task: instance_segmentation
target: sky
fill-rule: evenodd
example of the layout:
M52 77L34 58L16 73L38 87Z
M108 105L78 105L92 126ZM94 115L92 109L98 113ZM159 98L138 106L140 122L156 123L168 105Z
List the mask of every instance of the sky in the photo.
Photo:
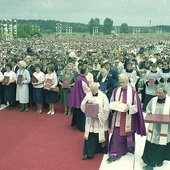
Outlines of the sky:
M162 25L170 25L170 0L0 0L0 20L7 19L36 19L51 20L70 22L83 23L87 24L92 18L100 18L100 24L103 24L105 18L111 18L113 21L113 25L118 26L122 24L122 23L126 23L130 26L148 26L153 25L151 26Z

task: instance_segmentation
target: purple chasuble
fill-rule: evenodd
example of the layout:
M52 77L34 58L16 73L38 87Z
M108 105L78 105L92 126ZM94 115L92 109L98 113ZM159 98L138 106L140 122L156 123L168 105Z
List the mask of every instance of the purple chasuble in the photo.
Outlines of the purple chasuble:
M111 137L109 149L109 156L119 158L127 153L127 152L134 153L135 147L135 133L142 135L140 136L144 136L146 135L146 131L144 122L140 99L137 93L133 88L132 91L132 105L134 102L134 97L136 94L137 100L138 113L132 115L131 126L131 132L126 133L126 136L120 136L120 128L118 127L114 127L114 131L112 136ZM125 97L125 101L126 103L128 98L127 93L127 88L126 90L125 88L123 97ZM116 88L113 93L113 97L115 101L115 99L116 93L118 89L119 88ZM112 118L112 116L111 115L110 118L110 122ZM122 93L122 88L121 91Z
M89 84L85 76L81 75L79 75L74 85L67 101L68 105L75 108L80 108L81 103L85 96L86 95L82 87L82 81L84 81L87 85L89 88Z
M134 101L134 97L136 94L137 102L138 111L137 113L132 115L131 129L131 133L136 133L142 136L146 136L146 131L144 121L142 109L140 99L137 92L133 89L132 90L132 105ZM127 97L128 99L127 93L127 89L125 89L124 96L122 97L125 97L125 102L127 102ZM118 88L116 88L113 93L114 101L115 99L115 98ZM122 92L122 89L121 90Z

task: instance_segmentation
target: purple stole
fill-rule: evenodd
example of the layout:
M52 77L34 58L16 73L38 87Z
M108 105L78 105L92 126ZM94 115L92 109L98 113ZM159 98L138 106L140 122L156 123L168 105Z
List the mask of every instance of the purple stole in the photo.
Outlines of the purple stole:
M73 87L69 97L67 101L68 105L75 108L80 108L81 103L85 96L86 95L82 87L82 81L84 81L87 85L88 87L89 85L89 84L85 76L81 75L79 75Z

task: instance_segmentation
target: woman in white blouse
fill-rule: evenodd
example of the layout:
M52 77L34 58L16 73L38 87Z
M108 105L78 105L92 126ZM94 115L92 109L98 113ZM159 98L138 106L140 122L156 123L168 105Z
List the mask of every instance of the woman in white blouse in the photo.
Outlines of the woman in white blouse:
M33 88L33 99L36 104L37 104L37 108L38 108L36 112L37 113L39 114L43 112L42 110L43 98L43 87L44 83L45 75L42 71L40 71L41 66L38 64L35 65L35 70L36 70L33 74L32 82Z
M45 91L45 99L46 103L50 104L49 105L49 109L50 109L48 113L46 114L49 114L54 115L55 111L54 109L55 105L55 104L57 101L57 92L55 92L51 89L54 89L57 85L58 82L56 72L55 74L54 67L51 65L50 64L47 68L47 74L45 76L45 81L44 85ZM50 83L50 87L46 88L46 86L49 81Z

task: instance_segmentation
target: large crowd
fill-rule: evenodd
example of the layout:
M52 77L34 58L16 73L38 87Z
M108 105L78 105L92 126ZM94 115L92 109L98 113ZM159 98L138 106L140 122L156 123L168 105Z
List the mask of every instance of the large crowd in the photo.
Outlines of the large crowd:
M64 109L63 115L72 115L72 126L76 125L79 130L85 131L85 135L91 138L89 132L98 133L102 140L105 140L106 134L102 135L101 130L106 131L108 127L89 130L90 126L87 122L82 104L85 97L90 92L95 96L97 92L96 89L100 91L99 95L104 98L105 102L103 107L105 108L105 114L108 115L107 107L109 102L113 102L113 96L121 81L133 89L135 97L133 95L131 103L138 99L138 94L140 97L140 101L143 105L142 112L147 112L147 104L158 94L157 89L160 85L164 85L166 93L169 97L170 93L170 70L169 66L170 58L170 36L162 34L158 35L146 35L135 34L131 35L96 35L92 36L86 35L61 35L56 37L50 36L45 36L40 38L36 37L29 39L18 38L13 40L5 41L0 41L0 104L8 105L8 110L12 110L16 107L20 105L19 112L29 112L29 107L36 108L35 112L40 115L47 107L48 111L47 114L51 115L55 115L55 105L58 101L63 105ZM132 143L129 144L130 148L124 150L120 155L130 152L134 153L134 135L130 133L129 137ZM85 144L83 160L93 157L92 151L89 157L87 148L92 144L87 142L86 140ZM115 149L110 146L110 155L108 162L115 161L117 157L111 151ZM100 123L107 120L109 116L101 117L100 121L93 124ZM115 128L116 135L112 137L118 139L119 130ZM145 135L144 128L138 134ZM120 123L118 120L114 126L119 127ZM111 141L112 145L119 145L115 141ZM121 100L121 98L115 96L115 99ZM139 130L133 127L135 132ZM107 152L105 147L103 153ZM98 87L95 83L93 82L98 82ZM137 101L135 105L140 105ZM150 167L150 163L146 168ZM104 146L107 146L106 141ZM125 86L119 85L123 88Z

